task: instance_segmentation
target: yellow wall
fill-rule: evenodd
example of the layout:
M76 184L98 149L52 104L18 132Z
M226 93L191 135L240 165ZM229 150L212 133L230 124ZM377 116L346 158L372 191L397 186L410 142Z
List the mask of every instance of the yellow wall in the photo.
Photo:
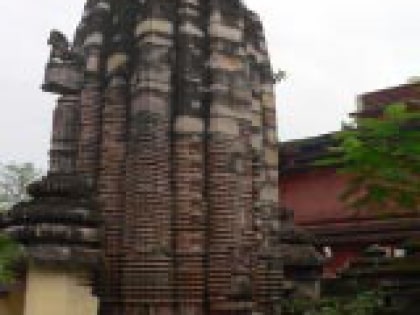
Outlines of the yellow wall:
M33 266L28 268L27 279L27 284L24 315L97 315L97 299L91 294L91 288L88 283L88 274L76 271L66 271L54 270Z

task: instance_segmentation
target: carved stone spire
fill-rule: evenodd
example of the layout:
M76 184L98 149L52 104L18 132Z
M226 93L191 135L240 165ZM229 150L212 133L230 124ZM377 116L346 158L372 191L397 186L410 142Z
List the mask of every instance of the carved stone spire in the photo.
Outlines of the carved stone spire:
M50 182L60 182L66 176L87 181L93 188L91 196L97 200L102 226L104 265L96 284L101 300L101 315L155 314L159 315L192 314L272 314L279 305L283 286L283 269L275 252L273 231L269 226L279 219L277 132L272 70L260 20L238 0L112 0L88 0L73 43L69 43L58 33L53 33L50 41L53 47L52 57L47 66L44 90L62 95L56 111L51 154L51 173L37 190L48 192ZM53 201L50 196L39 199Z

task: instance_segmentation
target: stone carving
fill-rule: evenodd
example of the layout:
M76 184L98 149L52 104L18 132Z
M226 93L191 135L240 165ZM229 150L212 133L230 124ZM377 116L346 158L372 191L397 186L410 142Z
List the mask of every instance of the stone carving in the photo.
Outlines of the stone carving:
M269 315L283 294L283 271L276 235L282 226L271 222L279 220L278 177L270 175L278 171L277 143L265 135L277 135L273 77L261 23L257 15L247 9L241 0L226 0L88 0L74 42L70 43L62 33L53 30L49 42L52 49L45 76L43 90L61 95L56 111L51 154L51 172L60 174L67 173L87 180L91 183L101 221L103 267L95 282L101 303L101 315L136 314L179 315L186 308L196 315L244 314L259 313ZM83 225L69 230L79 238L88 232ZM66 237L60 230L56 237Z
M52 30L49 37L48 41L48 45L52 46L51 47L51 49L50 60L53 62L58 62L67 60L71 60L70 45L67 38L66 37L63 33L57 30Z

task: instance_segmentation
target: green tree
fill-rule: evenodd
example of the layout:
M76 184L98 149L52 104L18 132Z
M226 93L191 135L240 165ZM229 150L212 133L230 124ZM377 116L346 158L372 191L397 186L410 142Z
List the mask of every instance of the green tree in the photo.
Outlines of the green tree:
M0 165L0 211L5 211L10 209L15 204L28 198L26 191L26 187L40 176L41 172L40 170L36 169L32 163L25 163L23 164L16 164ZM21 246L5 235L0 233L0 284L9 283L14 280L15 276L13 267L22 254L22 250Z
M379 314L377 313L383 306L383 297L381 293L368 291L359 292L355 297L340 298L331 298L322 300L318 311L313 314L315 315L370 315Z
M284 302L284 311L285 315L372 315L379 314L378 312L384 307L384 300L383 295L380 291L375 292L371 291L361 291L356 294L343 297L331 297L323 298L318 301L299 299L291 299Z
M15 278L15 273L13 267L14 265L19 259L22 255L22 248L15 242L8 237L0 233L0 283L5 284L12 282Z
M366 208L372 210L408 210L412 211L419 210L420 200L420 134L419 113L409 112L405 104L393 104L386 107L383 116L375 118L358 118L336 135L338 146L331 148L331 156L315 163L319 165L335 165L339 172L349 177L349 183L341 198L352 207L360 210Z
M26 191L27 185L37 179L40 175L41 171L35 167L32 163L26 163L20 164L13 163L5 165L0 165L0 210L6 210L10 209L13 205L20 201L24 200L28 198Z

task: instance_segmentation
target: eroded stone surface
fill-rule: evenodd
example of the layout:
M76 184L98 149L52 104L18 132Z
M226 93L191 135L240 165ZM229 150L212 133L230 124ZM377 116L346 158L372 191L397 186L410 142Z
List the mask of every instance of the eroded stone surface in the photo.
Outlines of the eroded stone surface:
M95 198L102 225L102 254L105 263L96 284L101 302L101 314L108 315L156 314L160 315L185 314L272 314L278 307L284 287L278 232L280 228L277 171L278 166L273 78L262 26L257 16L237 0L142 0L88 0L74 40L70 45L59 33L52 33L52 54L46 70L44 90L62 95L56 109L51 154L51 174L75 174L94 187L91 197ZM79 227L76 234L92 238L92 230ZM60 225L56 232L62 233Z

